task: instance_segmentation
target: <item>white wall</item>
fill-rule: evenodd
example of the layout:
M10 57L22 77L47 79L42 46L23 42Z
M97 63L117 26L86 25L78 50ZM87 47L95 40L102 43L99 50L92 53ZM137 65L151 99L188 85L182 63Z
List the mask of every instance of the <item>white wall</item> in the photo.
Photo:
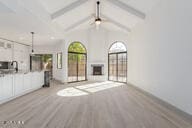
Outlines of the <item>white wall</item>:
M88 48L89 53L88 56L88 79L91 80L100 80L105 81L103 80L108 80L108 51L110 47L114 42L119 41L124 42L124 43L128 49L129 39L129 35L128 33L124 33L116 31L110 31L100 28L102 29L97 30L94 28L95 29L90 29L88 33L88 43L89 41ZM104 64L104 75L102 78L100 77L97 79L91 75L91 64Z
M87 35L88 31L83 30L79 30L79 31L72 32L67 34L67 36L66 34L64 38L65 40L63 41L63 45L61 46L61 50L62 49L64 54L63 55L63 74L60 76L64 79L63 80L62 82L67 83L68 81L68 48L70 44L76 41L81 42L86 48L88 53L88 48L87 50L88 44L88 40Z
M88 76L88 80L104 81L107 80L107 59L107 48L108 50L107 44L109 43L107 39L108 39L108 35L107 30L101 29L97 30L94 28L95 29L90 29L88 35L88 42L89 40L88 49L88 73L87 71ZM92 75L92 69L91 64L104 64L104 69L103 74L104 72L104 76L100 77L98 76L96 77Z
M68 47L72 42L77 41L81 42L86 48L87 50L87 68L88 80L104 81L108 79L108 50L112 43L116 42L117 41L121 41L125 43L125 45L127 45L129 41L129 38L128 33L126 33L115 31L109 31L105 29L101 28L98 30L94 29L96 28L90 28L92 29L76 31L68 34L65 38L65 45L63 46L64 54L67 55L68 49ZM104 64L104 75L101 77L96 78L91 75L91 64ZM63 59L65 64L64 65L65 82L67 82L68 71L67 66L67 56L64 58Z
M147 16L146 20L141 24L136 27L132 32L132 36L131 43L129 46L129 81L133 84L172 104L186 112L192 114L192 55L192 24L191 26L192 20L192 1L188 0L183 1L179 0L162 0Z
M108 31L105 29L100 28L99 30L95 30L95 28L93 29L85 30L81 30L73 32L67 34L61 42L51 46L44 45L42 46L36 46L35 49L36 53L50 53L54 55L53 73L53 77L58 80L59 80L65 84L68 80L68 48L71 43L75 41L79 41L80 42L86 47L87 51L87 61L88 65L87 66L88 76L88 80L95 80L104 81L108 79L107 77L108 71L108 50L112 43L116 42L117 41L121 41L125 43L126 46L129 42L129 38L127 33L116 32ZM91 64L99 64L105 64L104 71L105 76L104 74L102 77L94 78L92 77L91 72ZM56 55L59 51L63 53L63 62L62 69L57 69L56 60Z

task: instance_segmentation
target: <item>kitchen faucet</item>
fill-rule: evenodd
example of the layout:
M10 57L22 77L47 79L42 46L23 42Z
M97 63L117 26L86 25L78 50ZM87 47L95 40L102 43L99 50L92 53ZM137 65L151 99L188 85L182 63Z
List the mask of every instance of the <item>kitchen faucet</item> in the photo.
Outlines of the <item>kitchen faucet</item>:
M16 61L12 61L11 65L13 66L14 63L16 63L16 67L15 68L16 72L18 72L18 62Z

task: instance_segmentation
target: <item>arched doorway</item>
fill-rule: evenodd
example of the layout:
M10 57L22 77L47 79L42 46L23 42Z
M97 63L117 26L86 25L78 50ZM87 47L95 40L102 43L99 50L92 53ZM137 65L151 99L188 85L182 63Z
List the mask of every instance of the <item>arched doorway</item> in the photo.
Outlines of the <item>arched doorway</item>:
M116 42L112 44L109 50L108 57L108 80L112 81L121 82L127 82L127 50L125 44L121 42Z
M78 42L74 42L72 43L71 43L68 49L68 82L76 82L83 81L87 80L87 53L86 49L82 43Z

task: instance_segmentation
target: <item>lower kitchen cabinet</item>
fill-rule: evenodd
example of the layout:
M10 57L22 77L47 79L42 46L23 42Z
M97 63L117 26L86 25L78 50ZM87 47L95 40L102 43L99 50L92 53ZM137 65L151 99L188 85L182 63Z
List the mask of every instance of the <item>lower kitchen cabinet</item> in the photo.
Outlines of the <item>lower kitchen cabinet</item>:
M3 100L11 98L13 95L13 75L7 75L5 76L0 78L0 100Z
M32 82L31 80L32 87L37 88L39 87L39 83L38 85L39 81L38 78L39 80L39 73L38 72L35 72L31 73Z
M40 75L40 84L41 86L44 85L44 72L41 72Z
M13 95L13 75L6 75L4 78L4 98L11 98Z
M5 75L4 77L0 77L0 103L6 102L7 101L11 98L12 99L20 95L22 95L32 91L41 87L42 87L44 78L44 73L42 72L32 72L34 73L29 72L31 73L23 74Z
M4 93L3 95L3 90L4 86L3 88L4 83L2 82L4 82L3 78L5 77L0 77L0 100L4 99L3 98Z
M31 73L31 79L32 77L31 85L33 88L37 88L42 87L43 83L42 81L44 80L44 72L35 72Z
M23 79L24 75L22 74L17 74L19 75L14 75L14 94L17 95L22 94L20 93L24 92L24 88Z
M23 87L24 91L30 90L32 85L31 80L32 80L31 73L26 73L28 74L24 74L23 79Z

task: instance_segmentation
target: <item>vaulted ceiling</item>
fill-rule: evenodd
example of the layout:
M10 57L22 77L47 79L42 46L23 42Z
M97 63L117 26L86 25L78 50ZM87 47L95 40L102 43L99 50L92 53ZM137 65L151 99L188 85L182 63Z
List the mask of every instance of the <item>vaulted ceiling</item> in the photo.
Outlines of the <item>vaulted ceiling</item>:
M0 0L0 37L3 37L22 41L27 43L30 38L29 31L35 31L37 34L38 42L45 43L56 41L49 38L61 39L64 34L73 31L84 29L94 28L95 26L91 24L94 22L94 18L96 10L96 0ZM100 0L101 4L101 18L107 21L103 22L100 27L109 30L114 31L131 32L131 29L140 22L144 21L147 16L147 13L156 5L159 0Z

